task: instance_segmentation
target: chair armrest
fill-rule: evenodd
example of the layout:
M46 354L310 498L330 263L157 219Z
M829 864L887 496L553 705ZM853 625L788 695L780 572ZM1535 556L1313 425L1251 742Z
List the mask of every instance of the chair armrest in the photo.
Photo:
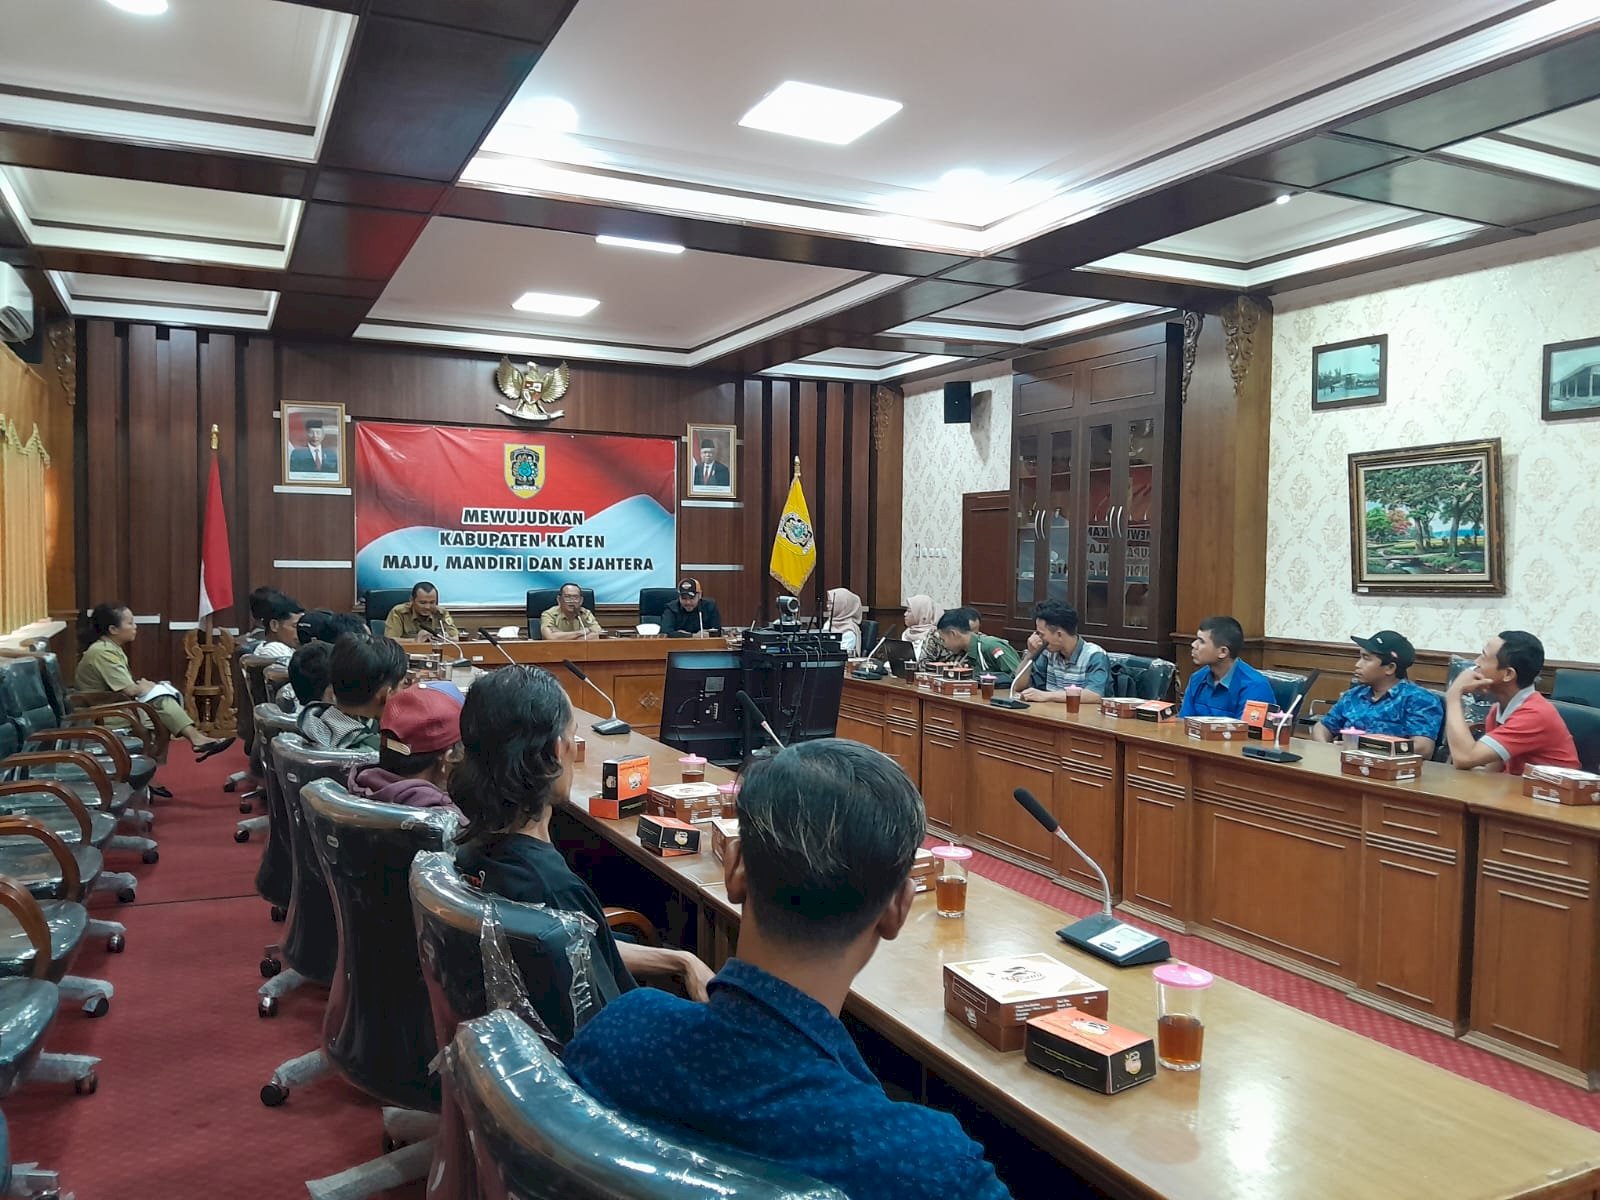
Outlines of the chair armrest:
M80 828L83 844L89 845L92 835L92 818L80 799L68 789L55 782L42 780L22 780L0 783L0 809L4 808L4 798L10 796L47 794L60 802L72 813Z
M38 731L24 737L24 745L54 746L91 741L103 747L115 769L115 778L126 781L131 767L131 761L126 748L119 739L108 730L91 725L72 728L60 728Z
M103 805L110 805L113 790L112 781L102 765L85 752L64 750L22 752L0 759L0 770L22 769L55 764L75 766L81 770L96 787Z
M124 706L142 718L141 724L153 732L154 741L151 745L151 756L159 761L163 760L171 735L159 718L153 706L120 693L112 692L79 692L68 695L69 705L75 709L89 709L101 706Z
M81 881L76 860L71 851L61 839L40 822L32 818L15 816L0 817L0 837L15 836L33 837L47 847L55 857L63 875L63 893L66 898L77 899L81 891Z
M614 931L620 930L631 934L640 944L656 947L661 945L661 939L652 922L642 914L634 910L607 906L604 911L609 928Z
M69 693L67 698L70 707L75 708L88 707L96 705L126 702L139 703L121 692L101 691L76 691Z
M47 921L37 900L23 887L8 877L0 876L0 907L9 910L17 920L33 947L35 953L30 974L35 978L47 978L53 966L52 945Z

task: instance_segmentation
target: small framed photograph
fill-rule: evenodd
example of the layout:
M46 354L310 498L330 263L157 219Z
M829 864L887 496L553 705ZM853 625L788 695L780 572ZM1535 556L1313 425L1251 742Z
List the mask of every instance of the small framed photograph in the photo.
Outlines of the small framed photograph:
M281 411L281 473L283 484L336 488L348 486L345 434L345 409L343 404L284 402Z
M1543 349L1542 419L1552 421L1600 416L1600 337L1545 345Z
M690 424L687 429L686 446L688 459L687 496L691 498L735 498L737 494L737 426L728 425Z
M1328 409L1384 404L1386 400L1387 376L1387 334L1313 347L1313 367L1312 410L1317 411Z

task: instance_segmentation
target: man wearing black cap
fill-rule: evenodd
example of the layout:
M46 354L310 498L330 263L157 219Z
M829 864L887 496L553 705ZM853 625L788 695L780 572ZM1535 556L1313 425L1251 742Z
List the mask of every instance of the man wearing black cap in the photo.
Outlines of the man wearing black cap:
M720 634L722 630L721 618L715 601L703 595L698 579L687 577L679 582L677 599L669 603L663 611L661 619L661 633L667 636L702 638Z
M1404 636L1389 629L1366 638L1351 637L1360 650L1352 678L1354 684L1312 730L1313 739L1330 743L1349 727L1365 732L1412 738L1415 752L1431 759L1443 724L1443 703L1437 695L1407 680L1407 672L1414 662L1414 647Z

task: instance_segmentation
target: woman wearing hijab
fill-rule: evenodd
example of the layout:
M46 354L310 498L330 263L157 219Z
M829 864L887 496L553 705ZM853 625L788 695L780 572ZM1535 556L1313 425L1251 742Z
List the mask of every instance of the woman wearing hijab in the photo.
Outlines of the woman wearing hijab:
M862 600L856 593L844 588L834 588L827 591L828 618L824 627L825 631L840 634L842 648L847 655L857 655L860 651L861 619L864 612Z
M906 604L904 615L905 627L904 639L912 644L915 656L919 661L923 656L927 639L934 630L939 615L930 596L923 594L911 596Z

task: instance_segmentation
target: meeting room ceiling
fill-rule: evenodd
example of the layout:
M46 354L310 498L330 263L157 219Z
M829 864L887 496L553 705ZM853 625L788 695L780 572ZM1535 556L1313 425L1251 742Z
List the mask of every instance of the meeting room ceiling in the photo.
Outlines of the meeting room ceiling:
M1218 309L1241 291L1264 295L1600 217L1600 1L1344 0L1334 27L1324 6L1298 0L1104 5L1075 0L1020 0L980 7L949 0L819 0L802 7L701 0L5 0L0 55L0 257L21 268L45 308L74 315L575 360L881 382L996 359L1177 309Z

